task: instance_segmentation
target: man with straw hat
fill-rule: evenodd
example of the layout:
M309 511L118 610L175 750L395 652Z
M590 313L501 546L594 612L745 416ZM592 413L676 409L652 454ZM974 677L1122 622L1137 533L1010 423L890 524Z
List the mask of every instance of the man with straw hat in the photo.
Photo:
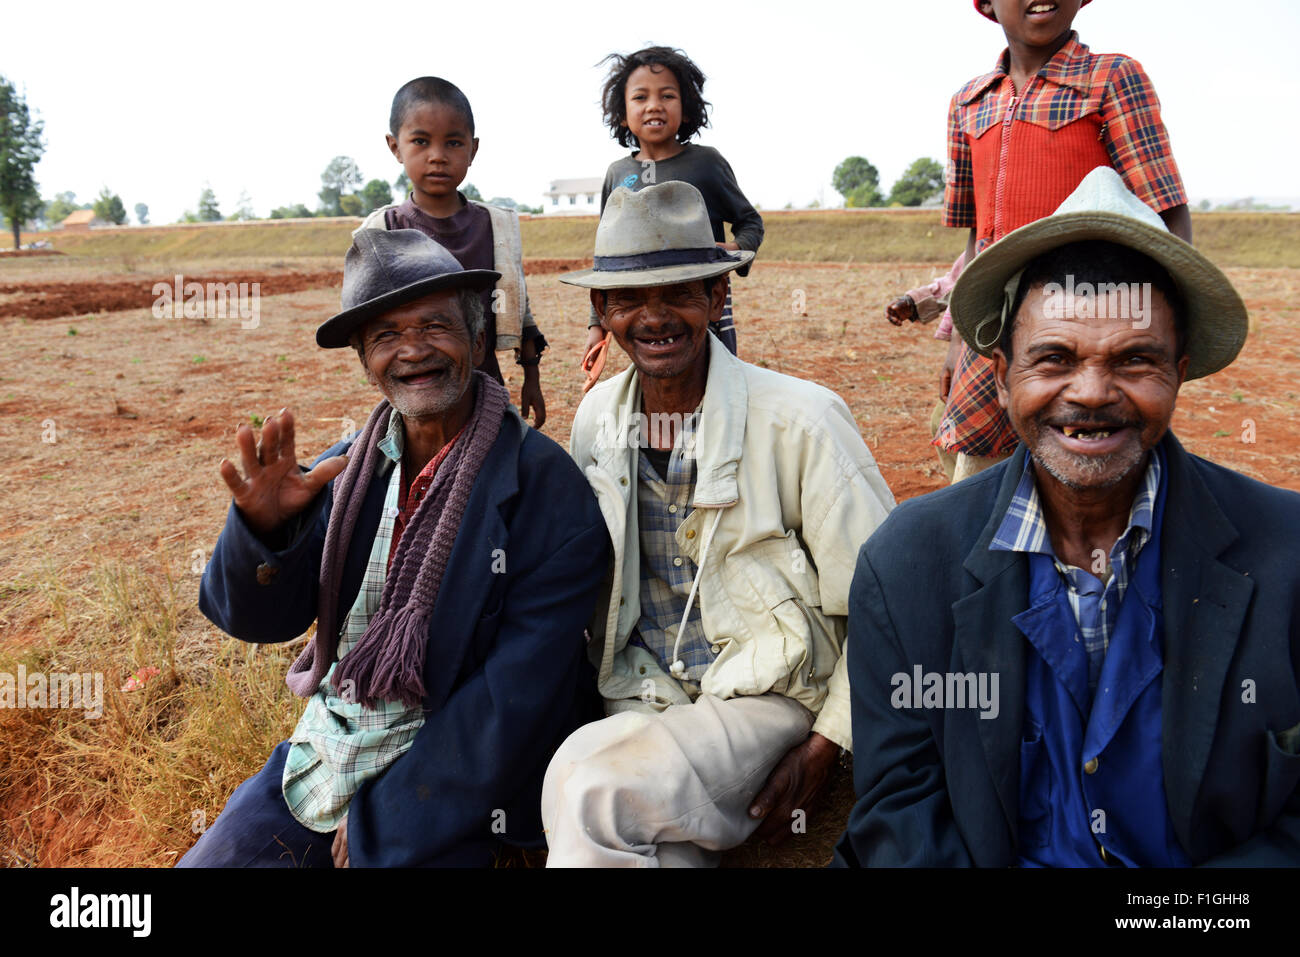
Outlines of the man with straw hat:
M317 328L321 348L355 348L367 378L384 396L361 431L323 453L308 471L296 464L294 415L286 409L266 420L259 440L245 423L235 433L242 469L223 459L220 472L234 500L200 588L200 608L220 629L247 642L284 642L317 628L290 670L287 684L308 703L292 736L277 746L263 769L236 790L221 814L180 863L185 867L490 865L500 844L540 845L538 806L542 773L557 744L598 709L591 669L584 659L584 628L601 585L608 549L603 520L585 480L559 446L527 425L510 406L505 388L478 369L486 345L481 289L500 277L492 270L465 270L446 249L417 230L361 230L345 258L341 312Z
M1227 278L1129 191L1113 170L1099 166L1052 215L1014 231L976 257L959 279L951 299L955 325L969 346L994 362L998 395L1022 442L1009 460L967 481L903 504L862 549L851 592L849 641L857 803L836 853L839 863L870 865L1091 866L1279 865L1300 863L1300 552L1300 494L1267 486L1187 453L1168 428L1182 382L1209 375L1229 365L1247 340L1247 310ZM913 601L918 581L926 583L927 601Z
M553 866L689 866L716 863L716 852L735 846L755 832L773 842L805 832L806 815L836 759L851 743L842 642L850 579L857 550L893 506L894 501L843 400L820 386L744 363L708 333L724 307L727 273L749 261L752 251L728 252L715 246L703 197L691 184L672 180L634 192L620 188L612 192L597 230L593 268L566 276L564 281L587 288L601 322L633 362L626 371L596 386L583 400L572 427L571 451L598 497L614 550L610 585L592 620L590 650L609 717L575 731L553 758L543 787L542 814Z

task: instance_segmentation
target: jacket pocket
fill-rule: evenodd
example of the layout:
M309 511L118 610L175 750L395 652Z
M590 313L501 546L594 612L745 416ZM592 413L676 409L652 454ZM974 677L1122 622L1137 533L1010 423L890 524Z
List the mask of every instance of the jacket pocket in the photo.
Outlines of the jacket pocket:
M1268 747L1263 781L1261 786L1258 825L1262 828L1272 824L1295 793L1300 780L1300 724L1280 732L1267 730Z
M1018 842L1022 847L1043 848L1050 844L1052 828L1052 770L1041 727L1026 716L1020 751L1020 800L1018 830Z
M832 628L820 611L816 571L794 531L783 536L768 538L726 558L723 572L727 599L741 619L740 640L723 638L724 645L705 689L716 694L715 687L737 694L761 694L771 691L811 700L815 697L807 688L812 673L821 684L833 669L839 646Z

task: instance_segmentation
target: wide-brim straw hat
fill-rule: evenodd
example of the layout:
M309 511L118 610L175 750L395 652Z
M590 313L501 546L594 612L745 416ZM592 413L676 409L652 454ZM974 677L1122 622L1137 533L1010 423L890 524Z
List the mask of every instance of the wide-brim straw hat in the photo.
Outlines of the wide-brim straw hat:
M1231 363L1244 345L1248 330L1248 313L1242 299L1224 273L1187 242L1170 233L1158 214L1127 189L1115 169L1101 165L1090 172L1054 214L1018 228L982 251L964 268L949 299L954 325L970 348L983 356L990 357L1001 336L1009 280L1040 254L1064 245L1089 240L1107 241L1135 249L1162 265L1177 286L1187 309L1186 350L1189 360L1186 379L1208 376Z
M683 181L666 181L635 192L620 186L609 195L596 234L592 268L561 275L561 282L592 289L634 288L658 286L710 278L739 268L752 260L754 252L746 250L730 252L716 245L704 200L697 188Z
M316 331L316 342L323 348L347 347L353 334L369 320L394 308L439 290L465 287L482 290L500 279L499 272L483 269L465 270L449 251L427 235L415 229L364 229L357 233L346 255L341 299L342 311L324 322Z

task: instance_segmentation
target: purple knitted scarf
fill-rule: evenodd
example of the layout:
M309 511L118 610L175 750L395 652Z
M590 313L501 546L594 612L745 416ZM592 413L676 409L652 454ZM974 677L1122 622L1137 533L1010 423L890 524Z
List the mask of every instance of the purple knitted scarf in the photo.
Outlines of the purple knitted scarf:
M381 602L360 639L339 662L331 681L336 690L351 680L354 700L371 709L381 700L397 700L411 707L420 705L425 693L423 676L429 625L447 564L475 480L498 433L510 397L503 386L481 372L473 372L478 395L470 420L435 474L434 481L402 534L385 581ZM334 497L322 555L316 633L291 667L286 680L291 690L300 697L312 697L336 656L342 622L338 602L346 556L380 453L377 446L388 426L391 406L386 399L377 406L351 448L347 468L334 482Z

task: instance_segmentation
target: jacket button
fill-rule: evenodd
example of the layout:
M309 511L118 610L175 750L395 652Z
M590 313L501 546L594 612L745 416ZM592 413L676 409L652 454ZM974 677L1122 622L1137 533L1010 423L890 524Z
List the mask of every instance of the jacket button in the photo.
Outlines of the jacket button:
M628 485L628 479L625 477L620 477L620 484L624 486Z
M696 533L695 529L689 529L686 533L686 539L692 539L695 537Z
M1087 761L1083 767L1084 772L1089 775L1093 774L1097 771L1099 764L1098 757L1094 757Z
M266 563L260 563L256 569L256 576L257 582L261 585L269 585L278 573L279 568Z

